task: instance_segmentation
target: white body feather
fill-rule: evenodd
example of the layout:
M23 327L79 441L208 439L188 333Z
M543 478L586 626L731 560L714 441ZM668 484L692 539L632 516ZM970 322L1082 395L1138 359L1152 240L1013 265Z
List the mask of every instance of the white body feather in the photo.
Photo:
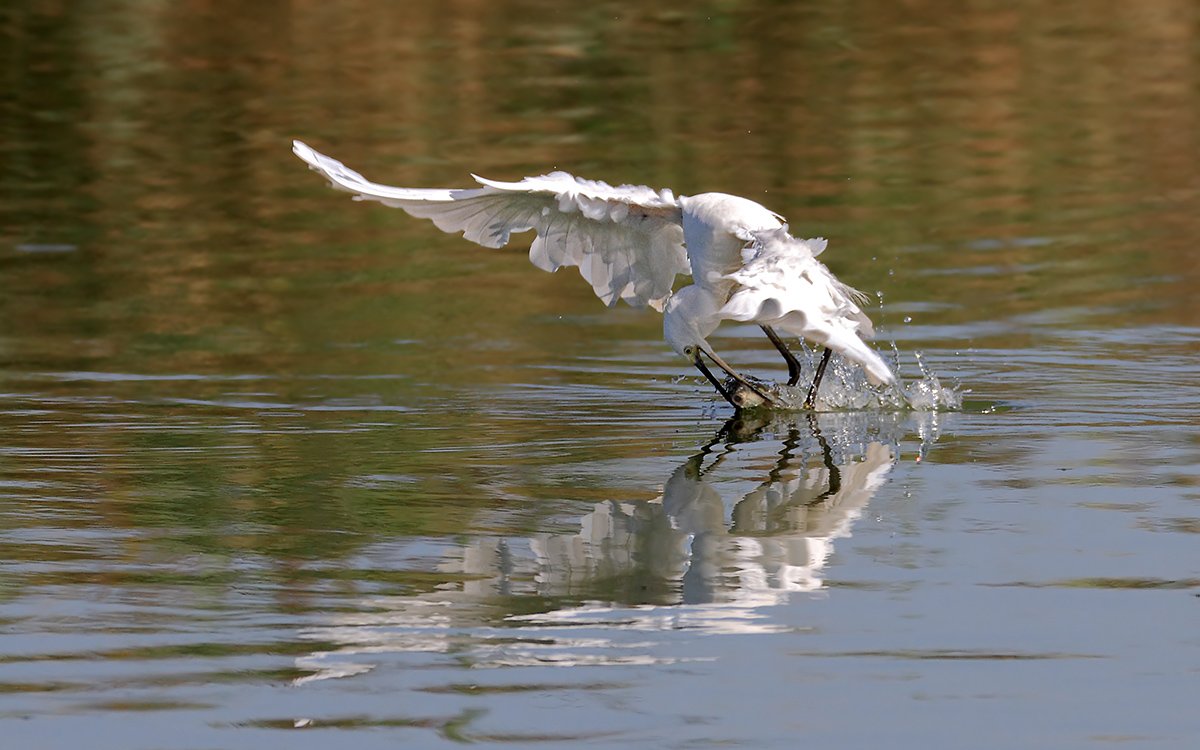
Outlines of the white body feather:
M755 321L827 346L863 366L873 382L892 382L895 377L881 358L862 341L874 335L871 323L856 302L856 291L841 283L815 257L824 247L824 240L798 240L790 236L781 216L748 199L719 193L675 197L670 191L630 185L614 186L558 172L514 182L498 182L474 176L481 187L469 189L409 189L378 184L296 140L292 151L339 189L403 210L486 247L504 247L512 234L532 230L537 233L529 252L531 263L547 271L575 265L600 299L610 306L620 299L636 307L649 306L664 312L664 337L678 352L703 343L723 320ZM672 294L675 276L691 272L693 284Z
M743 267L727 276L738 286L719 312L721 318L742 321L751 321L828 347L862 366L873 384L894 382L894 375L879 355L863 342L874 337L873 325L859 306L866 296L839 281L816 257L827 245L823 238L803 240L792 237L785 227L753 233L753 241L745 249Z

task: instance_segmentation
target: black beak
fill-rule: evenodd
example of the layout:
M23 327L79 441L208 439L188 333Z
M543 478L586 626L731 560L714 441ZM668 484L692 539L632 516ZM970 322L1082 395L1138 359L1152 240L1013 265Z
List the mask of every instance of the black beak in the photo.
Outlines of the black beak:
M766 404L775 405L775 400L741 376L714 353L701 348L697 348L693 358L693 364L700 370L726 401L739 411L742 407L734 400L733 395L722 382L718 380L704 363L701 354L708 356L714 363L720 367L737 383L758 395Z
M726 401L736 408L739 406L732 400L732 396L724 386L721 381L717 379L705 364L698 349L692 359L694 365L709 381Z

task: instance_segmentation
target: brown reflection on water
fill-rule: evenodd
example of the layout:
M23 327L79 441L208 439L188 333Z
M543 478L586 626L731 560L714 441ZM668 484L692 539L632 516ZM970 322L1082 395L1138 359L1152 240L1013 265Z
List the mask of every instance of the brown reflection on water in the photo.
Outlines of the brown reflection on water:
M221 370L245 354L258 366L294 367L296 350L359 324L382 336L401 328L437 340L479 325L475 310L489 309L480 339L500 337L532 316L594 310L585 287L530 271L514 256L484 258L406 217L329 194L286 153L290 137L303 136L379 179L420 185L461 184L471 170L509 177L558 166L612 181L640 181L688 192L719 189L751 195L790 216L799 231L832 236L834 269L893 303L934 301L951 305L937 320L959 323L1059 308L1093 308L1081 317L1100 323L1196 322L1198 181L1200 113L1195 4L1159 0L1139 4L1074 2L1038 5L859 2L801 8L758 3L579 9L541 2L272 4L111 2L80 11L45 2L15 3L6 15L5 115L3 243L76 243L83 256L58 264L57 287L76 308L46 327L101 328L92 346L100 359L143 367L145 338L180 336L206 340L201 351L176 352L171 365ZM37 324L46 284L44 265L6 255L3 315ZM378 298L369 311L339 298ZM467 309L456 309L455 293L471 296ZM325 316L306 315L315 295ZM488 359L520 358L519 347Z
M540 275L517 253L483 253L394 211L352 203L325 189L288 154L288 139L301 135L379 179L418 185L461 184L469 170L509 177L558 166L614 181L643 181L688 192L717 188L750 195L791 216L798 231L831 236L833 267L861 288L883 290L889 305L937 304L917 322L968 325L1060 310L1059 325L1196 324L1200 283L1193 240L1200 229L1200 93L1194 3L1160 0L1140 4L1074 2L1052 5L859 2L802 7L757 3L586 9L542 2L273 4L113 2L77 9L50 2L13 2L5 12L3 204L0 208L0 315L4 365L16 371L288 375L354 373L399 375L398 380L343 395L404 406L422 402L416 387L584 381L607 376L569 371L593 360L660 356L657 318L621 310L606 314L570 274ZM77 398L97 393L146 405L165 398L162 384L133 382L99 387L43 383L43 395ZM320 392L309 383L283 377L259 388L281 406L304 406ZM221 403L256 388L203 383L165 394ZM988 339L996 346L1024 346L1034 335L1015 321ZM528 423L489 427L516 441ZM67 252L27 252L50 243Z

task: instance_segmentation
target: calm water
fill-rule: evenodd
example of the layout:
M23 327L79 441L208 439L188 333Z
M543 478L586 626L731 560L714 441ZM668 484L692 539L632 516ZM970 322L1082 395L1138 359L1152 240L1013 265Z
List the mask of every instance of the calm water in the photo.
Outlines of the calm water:
M1200 253L1200 7L1186 0L1129 3L739 2L633 4L545 2L275 3L15 0L0 12L0 731L11 748L381 748L459 745L639 747L1192 748L1200 737ZM911 383L923 365L966 396L961 411L842 411L739 422L663 343L656 314L601 306L574 272L538 273L519 251L486 252L401 214L326 190L288 151L296 136L387 183L461 186L471 171L507 180L557 167L605 180L745 194L788 216L798 233L831 238L825 261L846 281L883 298L872 314ZM779 377L783 366L752 328L728 328L716 345L759 377Z

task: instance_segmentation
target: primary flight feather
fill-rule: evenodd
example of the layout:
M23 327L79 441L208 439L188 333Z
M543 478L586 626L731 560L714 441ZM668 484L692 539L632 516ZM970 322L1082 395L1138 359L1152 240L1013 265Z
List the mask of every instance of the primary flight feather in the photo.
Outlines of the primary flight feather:
M701 354L718 364L736 382L771 403L772 399L738 374L713 351L706 339L724 319L757 322L787 361L791 386L798 381L801 368L774 328L827 347L809 394L810 407L831 349L864 367L872 383L891 383L895 378L887 364L863 342L874 334L871 323L859 306L861 295L835 278L815 257L824 247L824 240L799 240L790 235L781 217L749 199L718 193L675 197L671 191L631 185L614 186L557 172L508 183L473 176L480 187L465 189L412 189L377 184L299 141L292 142L294 153L339 189L431 220L438 228L491 248L506 246L512 234L533 230L537 234L529 249L531 263L548 272L573 265L607 306L622 300L636 307L649 306L664 313L664 335L669 344L692 362L735 407L740 405L734 393L707 368ZM691 273L693 283L672 293L676 275Z

